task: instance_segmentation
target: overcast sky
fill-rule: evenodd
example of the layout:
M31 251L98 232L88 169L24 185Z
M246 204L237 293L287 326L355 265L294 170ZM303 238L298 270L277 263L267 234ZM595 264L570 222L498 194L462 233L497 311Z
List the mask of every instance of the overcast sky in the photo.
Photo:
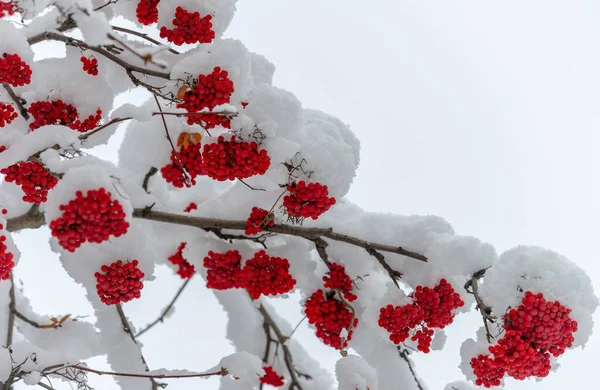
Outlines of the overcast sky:
M600 286L600 253L598 223L600 219L600 159L595 152L600 142L600 58L597 41L600 36L600 4L596 1L443 1L335 0L240 0L239 11L227 35L240 39L253 51L263 54L276 65L275 84L294 92L307 108L315 108L336 115L351 126L362 142L361 166L348 198L368 210L407 214L436 214L450 221L458 234L473 235L496 246L498 253L520 244L534 244L556 250L581 265ZM172 319L143 338L151 367L205 369L233 350L224 337L225 318L212 295L204 290L203 281L197 280L179 302ZM450 338L444 351L417 358L417 370L432 390L463 377L457 368L460 343L475 332L481 321L476 315L459 316L448 332ZM560 361L562 367L541 383L507 381L506 390L537 389L554 390L596 382L594 357L600 355L600 337L594 334L585 351L569 351ZM179 284L178 278L159 273L160 284L149 283L143 299L125 307L140 325L150 321L154 314L143 301L167 302ZM87 307L84 298L70 292L45 290L31 299L36 309L44 313L71 312L74 307ZM24 253L48 261L48 272L40 275L39 268L20 264L19 274L32 291L50 275L61 283L67 283L50 254L32 253L25 247ZM316 354L326 367L332 368L339 354L319 345L311 330L302 326L297 336ZM18 236L22 248L29 239L47 240L47 230ZM292 322L300 319L300 309L279 305ZM193 384L198 389L218 389L218 379ZM171 382L170 390L188 389L192 382ZM195 352L181 353L182 344Z

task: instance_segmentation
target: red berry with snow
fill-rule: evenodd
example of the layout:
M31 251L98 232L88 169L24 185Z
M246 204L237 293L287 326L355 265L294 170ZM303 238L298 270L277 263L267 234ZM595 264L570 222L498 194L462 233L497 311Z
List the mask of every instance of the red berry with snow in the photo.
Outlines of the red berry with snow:
M296 281L289 272L290 265L288 259L277 257L270 257L263 249L255 254L253 258L246 261L239 276L239 281L240 287L246 289L252 298L257 299L262 295L275 295L287 293L294 288Z
M170 29L165 26L160 27L160 37L165 38L170 42L179 46L184 44L209 43L215 38L215 33L212 29L212 15L201 16L199 12L190 12L179 6L176 9L176 13L172 22L174 28Z
M0 225L0 280L8 280L10 277L13 268L15 264L14 261L14 254L9 251L7 246L5 243L7 239L7 232L3 231L4 227L1 223ZM2 213L6 215L6 209L2 209Z
M182 145L179 152L171 151L171 163L161 168L161 173L167 182L178 188L189 187L196 184L195 178L200 175L204 175L205 172L200 151L201 147L199 143L190 143L188 146ZM185 173L181 168L183 166Z
M415 303L400 306L394 306L389 304L385 307L380 309L380 316L378 322L379 326L386 330L390 333L390 339L393 343L398 344L409 338L410 331L415 328L423 322L426 316L425 310Z
M479 354L476 358L472 358L470 363L476 378L475 384L479 386L483 386L487 388L498 386L500 386L502 378L503 378L506 372L502 367L495 365L492 358L488 355Z
M14 108L11 104L7 104L3 102L0 102L0 127L3 127L10 123L15 119L19 116L18 115Z
M178 267L177 273L180 277L184 279L188 279L192 277L195 271L195 267L186 260L183 256L183 251L186 246L186 242L182 242L179 246L177 252L168 258L170 262Z
M42 164L34 161L28 161L18 163L3 169L0 172L5 175L5 181L14 183L20 186L25 194L22 198L25 202L40 204L46 202L48 191L55 187L58 181Z
M57 238L60 245L68 251L73 252L85 242L98 243L108 240L111 236L119 237L127 232L129 224L125 219L126 215L122 206L117 199L112 199L111 193L102 188L95 190L90 190L85 194L81 191L76 192L76 198L65 205L61 205L62 216L52 221L49 226L53 236Z
M290 216L298 218L311 218L315 220L337 202L335 198L327 196L329 195L327 186L319 183L311 183L307 184L304 180L288 185L287 189L289 194L284 197L283 205Z
M324 286L329 289L339 289L343 294L346 300L352 302L356 300L357 296L352 293L353 283L352 279L346 274L345 267L339 264L331 263L329 266L329 273L323 277Z
M160 0L140 0L136 8L136 16L139 22L144 25L149 25L158 22L158 5Z
M6 16L11 16L17 12L19 12L19 9L15 1L0 1L0 18L2 18Z
M40 101L32 103L27 111L31 114L33 121L29 126L32 131L47 125L60 125L67 126L72 129L81 132L85 132L98 126L98 122L102 119L102 110L97 110L95 115L91 115L82 122L79 118L77 109L73 105L64 103L61 99L54 101Z
M87 72L89 74L93 76L97 76L98 74L98 62L96 58L83 56L79 59L83 64L83 70Z
M239 276L241 269L241 256L237 250L231 250L225 253L216 253L210 250L202 262L207 271L207 287L219 290L223 290L240 287Z
M267 210L253 206L250 216L246 221L246 226L245 235L254 235L259 233L263 231L264 226L274 226L274 221L271 214Z
M29 65L21 59L21 57L17 54L12 54L4 53L0 58L0 83L6 83L14 87L23 86L31 82L32 71Z
M260 383L265 384L267 384L276 387L280 387L284 385L284 377L279 375L278 374L273 368L272 366L266 366L268 367L264 367L265 375L261 377L260 378Z
M457 292L454 289L445 279L442 279L433 289L428 287L417 286L414 293L414 300L426 313L424 321L428 327L437 328L441 329L453 322L454 315L453 310L462 307L464 303Z
M265 149L259 150L257 142L237 142L235 136L232 136L230 141L225 141L224 136L218 136L218 143L205 144L203 150L202 155L204 167L207 175L213 179L220 181L242 179L257 175L262 175L266 172L270 165L270 158Z
M316 336L322 340L325 344L337 349L346 348L352 337L353 330L358 324L358 320L354 315L350 308L344 303L334 298L335 294L331 293L324 294L323 290L316 290L304 304L305 309L304 311L310 324L314 325L316 329ZM344 328L348 331L348 337L344 341L340 336Z
M139 260L123 263L120 259L116 262L109 265L111 266L103 265L100 272L96 272L95 275L97 282L97 292L102 302L107 305L113 305L130 301L137 298L140 298L144 283L140 280L146 275L138 268Z

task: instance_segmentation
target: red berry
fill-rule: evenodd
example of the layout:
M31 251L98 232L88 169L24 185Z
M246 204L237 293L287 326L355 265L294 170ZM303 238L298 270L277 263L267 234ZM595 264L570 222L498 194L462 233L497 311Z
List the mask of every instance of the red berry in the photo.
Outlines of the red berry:
M329 197L327 186L319 183L311 183L307 184L304 180L293 183L287 187L289 194L284 197L283 205L290 216L298 218L311 218L315 220L322 214L327 211L336 202L335 198Z
M249 218L247 219L246 224L247 227L245 231L245 235L254 235L259 233L263 231L263 226L274 226L274 221L271 214L268 218L269 213L267 210L257 207L253 207Z
M197 210L197 204L193 202L192 201L183 211L188 213L192 211L193 210Z
M96 58L81 56L80 60L83 64L83 70L87 72L89 74L93 76L97 76L98 74L98 62Z
M60 125L67 126L74 130L81 132L85 132L98 126L98 122L102 119L102 110L98 109L95 115L91 115L86 119L83 122L79 120L77 109L73 106L69 104L65 104L61 99L54 101L40 101L32 103L28 110L32 117L33 121L29 126L32 131L47 125Z
M183 256L183 251L186 246L186 242L182 242L178 248L177 252L168 258L170 262L178 267L177 273L180 277L184 279L188 279L192 277L195 271L195 267L186 260Z
M186 147L182 145L179 152L171 151L171 163L161 168L161 173L165 180L177 188L188 187L196 184L195 178L200 175L204 175L205 173L202 161L202 156L200 152L200 144L191 143ZM186 181L184 173L181 168L182 164L190 182Z
M96 272L95 275L97 282L96 288L101 301L107 305L118 304L122 302L127 302L140 297L143 284L141 280L145 275L138 267L138 259L131 262L124 263L120 260L108 266L104 264L101 268L101 272Z
M19 10L18 5L13 1L4 2L6 1L0 1L0 18L2 18L6 16L11 16L15 13L20 11Z
M21 57L17 54L12 54L4 53L0 58L0 83L7 83L15 87L23 86L31 82L32 71L29 65L21 59ZM2 12L1 7L0 12Z
M11 104L7 104L3 102L0 102L0 127L4 127L5 125L9 124L15 119L19 116L18 115L14 108Z
M339 289L343 294L346 300L352 302L356 300L357 296L352 293L353 283L352 279L346 274L344 266L337 264L333 263L329 265L329 273L323 277L324 285L326 288L333 289Z
M224 136L218 136L218 143L205 144L202 152L203 166L208 176L215 180L222 181L248 178L255 175L262 175L266 172L270 165L270 158L265 149L259 150L257 142L237 142L234 135L230 141L225 141Z
M139 22L144 25L149 25L158 22L158 5L160 0L140 0L137 6L136 11L136 16Z
M334 298L332 293L325 295L323 290L317 290L305 303L305 313L310 324L314 325L316 329L316 336L322 340L324 344L328 345L336 349L346 348L352 337L353 329L358 325L358 320L350 309L342 302ZM342 343L342 338L339 336L344 328L348 331L348 338Z
M276 387L280 387L284 385L284 378L283 376L279 376L274 370L272 366L266 366L268 367L264 367L265 375L261 377L260 378L260 383L267 384Z
M160 27L160 37L165 38L170 42L179 46L184 44L205 43L210 43L215 37L215 33L212 29L212 15L200 16L199 12L190 12L179 6L176 9L176 13L172 22L174 28L170 29L165 26Z
M296 281L289 272L289 262L286 258L272 257L268 256L264 249L256 253L252 259L246 261L242 270L238 277L240 287L246 289L252 298L257 299L262 295L275 295L287 293L294 288Z
M3 230L4 226L0 223L0 280L5 280L9 279L13 268L15 264L14 261L14 254L8 251L7 245L5 244L7 232ZM6 210L2 208L2 214L6 214Z
M25 194L22 198L25 202L40 204L46 202L48 191L55 187L58 181L44 166L37 162L33 161L21 162L0 170L0 173L5 174L5 182L15 182L15 184L20 186Z
M110 236L119 237L127 232L129 225L125 220L126 215L119 201L112 199L111 193L102 188L95 190L89 190L85 196L81 191L76 191L76 197L67 204L59 206L64 215L52 221L49 226L53 236L57 238L60 245L68 251L73 252L84 242L100 243L109 239Z
M207 276L207 287L219 290L223 290L240 287L239 279L239 275L241 271L241 256L237 250L232 250L225 253L217 253L210 251L203 261L203 266L208 269Z

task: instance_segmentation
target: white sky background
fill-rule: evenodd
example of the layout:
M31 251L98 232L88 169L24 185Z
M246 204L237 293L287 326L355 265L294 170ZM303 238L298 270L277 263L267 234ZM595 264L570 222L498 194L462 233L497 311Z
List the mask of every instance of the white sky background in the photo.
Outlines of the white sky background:
M362 142L361 166L348 198L368 210L405 214L437 214L449 221L458 234L473 235L496 246L498 253L519 244L538 245L558 251L585 268L600 291L600 251L598 222L600 218L600 159L595 153L600 141L600 56L597 45L600 34L600 4L596 1L444 1L336 0L239 0L239 10L227 35L241 39L251 50L263 54L276 65L275 84L296 94L306 108L315 108L337 116L350 125ZM151 367L207 369L234 350L224 338L226 319L212 295L199 277L182 296L172 317L143 337L144 351ZM16 236L24 256L16 271L39 313L91 313L81 288L74 287L47 248L32 247L28 242L47 242L48 232L44 229ZM457 367L460 343L478 329L482 320L476 315L459 316L448 331L449 338L445 350L416 358L416 368L431 390L442 389L447 382L463 378ZM596 356L600 355L600 335L594 335L585 350L569 351L560 361L562 367L541 383L507 381L506 390L579 388L595 382ZM142 299L123 306L140 327L154 318L181 284L168 270L158 269L156 282L147 283ZM305 324L295 335L331 370L339 355L330 348L322 346ZM169 389L218 389L218 379L170 381ZM281 312L294 324L303 314L295 301L278 301ZM98 153L114 158L118 141ZM99 389L111 389L109 378L96 382Z

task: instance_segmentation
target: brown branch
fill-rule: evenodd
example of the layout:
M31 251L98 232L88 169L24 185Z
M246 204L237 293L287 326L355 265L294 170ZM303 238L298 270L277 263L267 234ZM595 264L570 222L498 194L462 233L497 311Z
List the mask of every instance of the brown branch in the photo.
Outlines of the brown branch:
M76 22L69 16L60 26L53 30L63 32L71 30L77 27ZM33 36L27 39L29 45L33 45L44 41L48 39L45 32Z
M136 31L121 27L116 26L112 26L113 30L121 32L128 34L134 35L138 37L142 38L154 44L161 46L167 46L162 43L154 39L147 35L147 34ZM179 55L181 53L176 50L169 47L168 46L168 51L172 53L173 54Z
M371 256L375 257L382 267L385 269L397 288L400 288L398 281L402 275L399 271L395 270L385 261L385 257L371 246L366 246L365 249Z
M156 325L156 324L164 322L164 319L182 293L186 287L192 279L191 277L186 279L173 298L166 308L156 320L151 323L142 330L135 335L135 338L139 337Z
M36 328L41 329L56 329L62 327L62 324L72 315L68 314L61 317L60 320L56 318L52 318L51 323L49 324L43 325L29 318L20 312L14 307L13 311L16 317L28 324ZM77 320L72 320L75 321Z
M494 323L496 319L492 314L491 308L484 303L478 292L478 282L484 275L489 267L478 271L473 274L472 278L467 281L464 287L466 291L474 296L476 303L476 309L481 313L486 333L487 342L491 344L494 337L491 333L489 327L489 323Z
M138 374L132 373L114 372L98 370L86 367L79 364L66 366L65 365L51 366L44 369L43 372L46 372L50 374L54 374L58 371L52 371L48 372L49 370L53 370L65 368L72 368L87 372L93 373L97 375L103 375L138 378L159 379L169 379L192 378L215 376L224 376L228 375L227 369L223 367L220 371L205 373L183 374L170 375L166 374Z
M220 229L208 228L204 229L204 231L209 232L215 234L219 238L228 241L232 243L233 240L246 240L255 242L261 245L264 249L268 249L265 242L265 239L274 234L269 233L254 237L243 235L236 235L224 233Z
M326 249L329 244L323 239L319 237L311 240L315 245L317 252L321 258L324 263L330 268L331 264L329 260L328 255L326 251Z
M12 88L8 83L4 82L3 81L2 85L16 105L22 117L26 120L27 120L31 117L30 116L27 110L24 106L27 102L16 94Z
M282 348L284 356L284 361L290 375L291 381L288 388L290 390L303 390L303 389L298 379L298 374L294 366L291 352L286 344L285 345L286 338L281 331L273 319L261 303L259 310L263 317L265 321L268 325L274 332L278 341Z
M45 224L44 218L44 214L39 211L39 205L34 204L28 211L26 214L13 218L7 220L7 225L6 227L7 231L12 232L21 230L26 229L36 229Z
M400 357L404 360L405 360L414 379L416 383L419 390L424 390L424 389L421 384L417 377L413 367L412 364L411 360L409 358L409 352L405 349L403 350L400 346L396 346Z
M166 69L166 65L162 64L159 64L152 60L152 56L151 54L143 55L139 53L124 42L119 39L115 36L111 34L108 34L108 38L120 44L127 50L134 54L136 56L144 61L144 64L149 63L163 69Z
M16 302L15 296L14 281L12 272L10 278L10 282L9 299L10 299L9 306L8 326L7 332L6 343L6 347L10 347L12 345L14 328L15 312L14 314Z
M123 118L116 118L112 119L108 122L92 130L87 133L80 135L78 138L83 141L100 131L116 123L118 123L124 121L133 119L133 117L125 117Z

